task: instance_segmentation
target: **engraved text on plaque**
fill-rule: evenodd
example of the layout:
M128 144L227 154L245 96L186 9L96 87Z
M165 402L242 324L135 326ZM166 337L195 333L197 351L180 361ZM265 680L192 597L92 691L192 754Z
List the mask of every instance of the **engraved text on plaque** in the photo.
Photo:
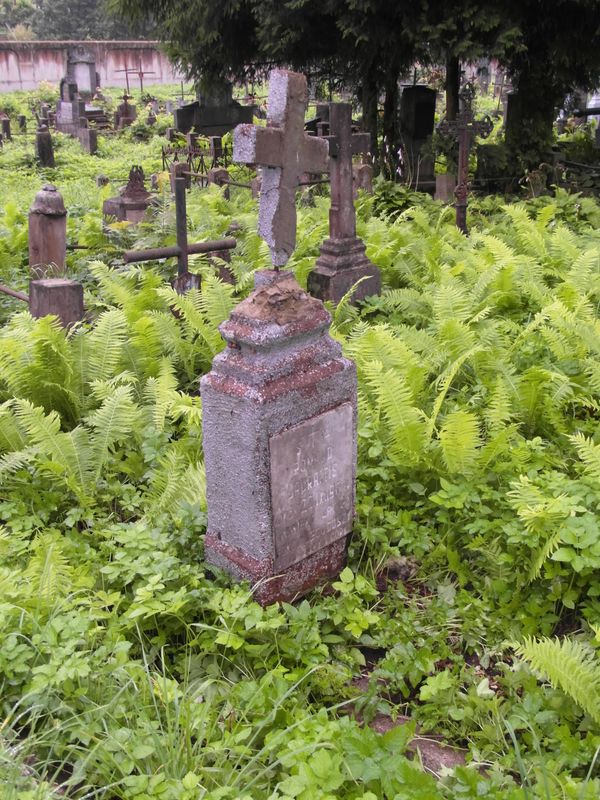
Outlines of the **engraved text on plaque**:
M353 518L354 481L353 470L353 411L350 403L343 404L270 437L271 491L276 570L282 570L312 554L350 532Z

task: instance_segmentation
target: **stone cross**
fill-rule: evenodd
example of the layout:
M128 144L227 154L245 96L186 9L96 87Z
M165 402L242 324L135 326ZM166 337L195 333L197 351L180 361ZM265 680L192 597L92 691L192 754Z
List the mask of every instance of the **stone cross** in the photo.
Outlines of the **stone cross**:
M331 188L331 205L329 215L329 237L323 244L315 268L308 279L308 290L314 297L338 303L358 280L363 279L353 294L353 300L363 299L367 296L380 293L380 271L370 262L365 253L365 245L356 235L356 218L353 194L353 154L368 153L370 146L370 133L352 133L351 105L346 103L331 103L329 114L330 127L329 144L329 168Z
M296 226L295 193L304 172L327 172L327 142L304 134L303 121L307 100L306 81L303 75L276 69L270 76L268 127L237 126L234 136L234 159L262 166L259 231L270 247L275 269L255 272L255 290L237 306L219 329L228 346L214 358L211 371L201 379L208 521L205 545L206 561L229 572L235 578L249 581L260 604L293 600L339 573L346 561L346 541L353 525L356 460L357 390L355 365L343 356L340 345L329 336L330 316L322 302L302 290L289 270L279 270L294 250ZM335 218L338 232L346 232L351 222L344 213Z
M467 221L467 203L469 191L468 173L469 169L469 156L472 140L476 135L487 139L493 128L493 123L489 115L480 121L474 120L472 105L474 90L471 84L466 84L461 91L462 108L454 121L444 120L438 125L438 131L443 135L449 135L457 139L459 147L457 173L457 185L455 191L456 226L464 233L468 234Z
M270 248L272 262L276 270L287 263L295 247L296 237L296 216L295 193L304 173L321 173L327 171L328 159L328 147L326 141L304 134L304 117L308 102L307 83L304 75L284 70L274 70L270 73L267 126L263 127L247 124L238 125L234 131L234 161L262 167L262 182L259 211L259 232Z
M186 192L186 179L181 177L175 179L175 200L177 244L174 246L150 249L141 251L126 251L123 255L124 263L132 263L176 257L178 261L178 273L176 278L173 282L173 286L179 294L183 294L193 288L200 288L200 276L190 273L188 269L188 258L190 254L206 253L232 249L238 244L234 238L190 244L189 245L187 235Z

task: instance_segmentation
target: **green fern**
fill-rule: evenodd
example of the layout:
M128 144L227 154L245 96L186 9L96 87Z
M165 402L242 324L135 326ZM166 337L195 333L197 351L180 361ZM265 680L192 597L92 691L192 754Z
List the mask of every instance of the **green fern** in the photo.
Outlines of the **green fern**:
M534 670L548 680L553 687L559 688L572 698L575 703L600 725L600 666L593 650L582 643L571 639L555 640L544 638L539 640L529 637L523 643L515 645L515 653L530 665Z

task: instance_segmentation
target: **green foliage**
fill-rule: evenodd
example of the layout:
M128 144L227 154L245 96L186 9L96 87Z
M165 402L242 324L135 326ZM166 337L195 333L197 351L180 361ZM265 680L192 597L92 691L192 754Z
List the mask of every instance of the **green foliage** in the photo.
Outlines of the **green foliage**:
M8 778L12 800L47 800L57 783L74 800L106 796L107 800L327 797L349 800L384 798L593 798L600 790L595 770L600 728L589 707L595 659L578 639L549 639L597 623L600 510L599 206L592 200L562 193L508 206L495 197L473 203L470 238L455 230L452 211L426 198L382 184L357 202L358 230L383 275L384 293L356 307L345 301L333 311L332 332L357 367L359 391L357 513L347 567L330 587L293 604L258 607L247 588L206 567L203 556L206 509L198 382L224 344L217 327L251 288L254 270L268 265L268 251L256 233L256 204L242 188L231 187L230 202L217 187L188 193L190 241L223 236L233 219L240 224L230 266L235 286L217 279L217 264L193 257L190 268L202 274L202 289L180 297L169 287L173 262L126 266L119 257L123 249L171 244L175 239L173 208L165 189L147 223L102 231L96 172L122 179L137 156L149 171L159 168L158 141L135 143L128 136L103 144L99 160L72 158L76 144L60 140L62 170L54 174L70 209L69 237L91 247L69 258L68 273L83 278L90 318L66 332L51 318L36 320L7 303L0 338L0 776ZM32 166L10 175L21 145L6 144L0 266L5 281L26 283L26 212L41 177ZM327 230L328 197L298 211L298 246L289 264L304 285ZM410 755L429 736L440 737L465 753L466 765L429 776ZM548 639L537 669L551 680L543 686L514 657L506 642L521 641L534 648Z

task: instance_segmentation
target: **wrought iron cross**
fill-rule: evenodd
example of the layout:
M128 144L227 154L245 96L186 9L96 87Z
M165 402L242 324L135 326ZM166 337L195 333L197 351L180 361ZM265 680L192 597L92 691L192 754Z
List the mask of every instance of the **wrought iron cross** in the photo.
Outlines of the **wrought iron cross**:
M458 141L459 149L458 155L457 182L455 193L456 225L463 233L467 234L467 203L470 185L468 180L469 156L472 140L476 136L487 139L493 128L491 117L487 116L477 122L473 117L472 104L475 92L473 86L467 82L460 93L461 109L454 121L444 120L439 124L437 129L442 135L451 136Z
M224 239L189 244L187 236L186 191L186 180L183 176L175 180L175 203L177 244L173 246L137 251L126 251L123 255L124 263L132 263L176 257L178 261L178 273L173 282L173 286L178 294L183 294L193 288L199 288L200 282L200 276L190 273L188 269L188 255L233 249L236 245L236 239L232 237Z
M304 119L308 98L306 78L302 74L277 69L270 72L267 123L266 127L244 124L238 125L234 132L234 149L233 160L242 163L256 165L262 167L262 181L259 212L259 233L269 246L273 264L276 270L287 263L295 247L296 237L296 217L295 194L303 173L322 173L328 170L328 145L325 140L304 134Z

